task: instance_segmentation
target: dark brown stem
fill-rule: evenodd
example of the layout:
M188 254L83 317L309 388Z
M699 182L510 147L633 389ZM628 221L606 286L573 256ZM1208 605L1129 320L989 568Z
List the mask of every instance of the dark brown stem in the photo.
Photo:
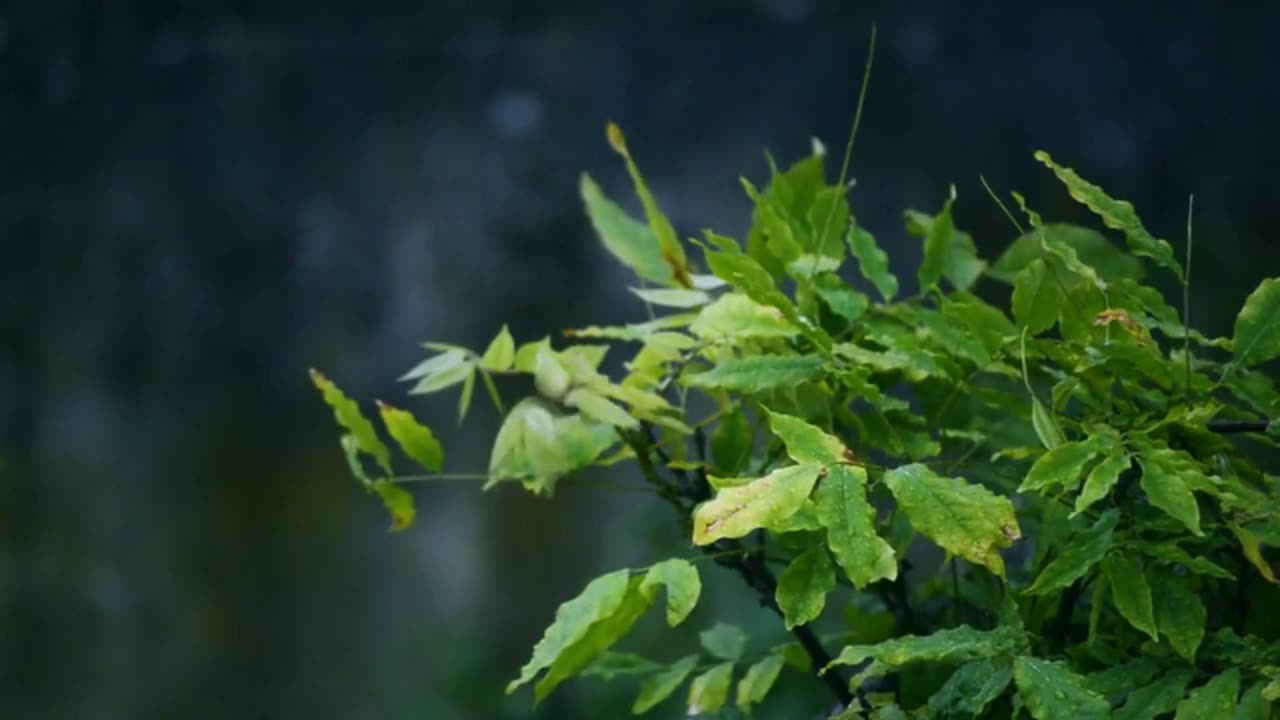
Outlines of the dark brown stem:
M1265 433L1270 429L1271 421L1265 420L1261 421L1215 421L1207 423L1207 429L1214 433L1223 434L1258 433Z

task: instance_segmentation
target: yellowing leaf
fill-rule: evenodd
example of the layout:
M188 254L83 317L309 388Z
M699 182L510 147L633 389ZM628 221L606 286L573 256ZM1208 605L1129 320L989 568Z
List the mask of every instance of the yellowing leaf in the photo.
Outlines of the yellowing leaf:
M1236 320L1232 344L1235 363L1242 366L1248 366L1280 356L1280 278L1269 278L1264 280L1247 299Z
M670 667L646 680L641 686L637 697L633 704L632 709L633 714L643 714L667 698L681 685L697 665L698 657L696 654L685 657L674 663Z
M826 596L836 585L834 569L825 549L820 545L815 545L796 557L780 575L774 598L782 611L787 630L806 624L819 617L825 605Z
M650 601L654 600L659 586L667 588L667 605L666 618L669 626L674 627L684 620L695 607L701 591L701 581L696 567L686 560L678 558L672 558L652 566L646 574L641 586L641 591L647 595Z
M431 430L417 422L410 413L379 402L378 405L381 416L388 431L408 456L424 468L437 473L441 471L443 462L443 449Z
M821 471L820 466L808 464L785 467L744 485L720 490L713 499L698 506L694 513L693 541L699 545L706 545L723 538L739 538L754 530L782 520L795 513L809 495Z
M913 464L892 469L885 473L884 481L915 529L949 552L971 562L983 565L1003 578L1005 574L1004 563L998 551L1021 537L1012 502L980 486L967 483L963 479L941 477L922 464Z
M797 463L806 463L827 464L847 461L851 458L846 447L840 440L817 427L797 417L769 410L768 413L770 425L775 435L782 439L787 449L788 456Z
M389 451L385 444L379 439L371 423L364 416L355 402L347 397L337 386L320 373L313 369L310 374L313 384L320 390L325 401L333 411L337 422L350 433L356 446L363 452L372 456L388 476L392 474Z
M1102 566L1111 588L1113 604L1123 617L1134 627L1150 636L1152 640L1158 640L1156 621L1151 588L1147 581L1141 561L1134 555L1122 552L1108 555L1103 559Z
M1110 720L1111 714L1109 705L1105 698L1097 693L1087 689L1084 678L1068 669L1063 663L1022 656L1014 660L1014 679L1020 695L1027 709L1036 720Z
M616 124L609 123L607 127L607 135L614 150L623 158L637 194L640 198L644 207L649 226L656 238L662 260L672 271L676 284L686 288L693 287L683 248L670 221L658 205L626 145L621 131Z
M692 333L703 338L786 337L796 336L800 331L787 320L781 311L774 307L757 303L745 295L737 293L728 293L703 308L689 328Z
M819 521L826 530L828 546L846 574L858 589L881 579L893 579L897 577L897 560L892 546L877 534L875 523L875 510L868 501L866 495L866 471L860 467L839 465L832 467L827 477L823 479L814 493L814 501Z
M412 495L400 486L387 479L381 479L371 485L372 490L379 495L392 518L391 531L402 531L412 526L416 516L416 512Z

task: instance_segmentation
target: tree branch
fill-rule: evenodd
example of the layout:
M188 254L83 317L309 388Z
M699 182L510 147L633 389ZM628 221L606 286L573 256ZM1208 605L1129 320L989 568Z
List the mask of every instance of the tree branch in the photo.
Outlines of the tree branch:
M1207 429L1214 433L1223 434L1258 433L1264 433L1268 431L1272 422L1266 419L1261 421L1215 421L1207 423Z

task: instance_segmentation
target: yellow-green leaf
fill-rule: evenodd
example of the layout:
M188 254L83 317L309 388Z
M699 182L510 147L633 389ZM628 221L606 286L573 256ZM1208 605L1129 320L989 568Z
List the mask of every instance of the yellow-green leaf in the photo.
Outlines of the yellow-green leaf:
M680 288L655 288L651 289L629 288L632 293L648 304L658 306L684 309L697 307L708 304L712 298L706 291Z
M1183 275L1182 265L1175 258L1172 247L1167 241L1155 238L1144 227L1138 217L1132 204L1126 201L1112 199L1099 187L1083 179L1073 169L1056 164L1046 151L1036 151L1035 156L1041 163L1050 168L1066 187L1071 197L1091 210L1109 227L1123 232L1130 251L1137 255L1149 258L1161 266L1173 271L1181 281Z
M1080 513L1098 501L1106 497L1118 481L1120 475L1131 466L1131 457L1120 448L1116 448L1093 468L1087 476L1083 487L1075 502L1075 513Z
M740 659L745 649L748 639L746 633L737 625L721 622L717 622L714 626L699 633L699 640L703 647L713 656L726 661L735 662Z
M531 658L521 670L520 676L508 685L506 692L511 693L534 678L539 672L550 667L562 653L585 636L593 624L614 614L622 604L628 590L630 573L625 568L599 577L591 581L578 596L560 605L556 612L554 622L546 629L542 638L536 645Z
M506 324L504 324L499 333L490 344L481 358L480 365L483 369L499 372L507 371L512 367L515 356L515 347L514 340Z
M1065 664L1031 657L1021 656L1014 660L1014 679L1021 698L1027 709L1036 720L1109 720L1111 716L1109 704L1102 695L1087 689L1084 678L1073 672Z
M441 471L444 457L441 445L430 429L420 423L408 412L378 401L378 406L383 421L389 433L396 441L407 456L426 469L437 473Z
M372 424L363 414L356 403L350 399L333 383L319 372L313 369L310 374L313 383L320 391L325 401L333 411L337 422L350 433L357 447L363 452L371 455L388 476L392 474L389 449L378 437Z
M1014 318L1019 328L1026 328L1030 334L1034 335L1049 329L1057 321L1059 306L1062 300L1060 288L1048 267L1043 260L1038 259L1031 262L1015 276L1012 303Z
M1019 493L1032 492L1041 492L1055 486L1060 486L1068 491L1073 490L1078 486L1084 467L1106 449L1107 437L1100 435L1095 435L1083 441L1075 442L1067 442L1051 449L1039 458L1031 467L1018 490Z
M579 408L586 416L598 421L624 428L634 428L639 426L639 421L633 417L623 408L597 392L582 387L569 391L564 400L566 406Z
M1155 450L1142 452L1139 457L1143 468L1141 485L1152 505L1164 511L1187 526L1196 535L1203 535L1199 525L1200 512L1198 504L1193 492L1187 481L1171 458L1168 451Z
M666 619L669 626L674 627L684 620L695 607L701 592L701 581L696 567L686 560L678 558L673 558L653 565L645 575L641 588L651 601L655 599L659 586L665 587L667 591Z
M723 538L739 538L752 531L782 520L795 513L809 495L821 471L819 465L807 464L780 468L763 477L743 485L720 490L713 499L698 506L694 513L693 541L699 545L706 545Z
M747 393L758 393L780 387L794 386L819 376L823 370L824 360L820 355L759 355L724 360L708 371L686 377L685 381L691 386Z
M694 334L702 338L791 337L799 333L798 328L788 321L782 312L775 307L757 303L747 296L739 293L729 293L722 296L702 309L689 329Z
M698 655L692 654L677 661L663 671L648 678L642 685L632 707L633 714L643 714L667 698L682 684L697 665Z
M621 130L615 123L609 123L607 127L607 135L613 149L623 158L637 194L640 198L644 207L649 226L656 239L662 260L673 272L675 283L686 288L693 287L684 250L670 221L658 205L627 147Z
M798 463L828 464L849 460L847 448L839 439L798 417L769 410L768 414L771 430L784 442L789 458Z
M737 706L744 710L749 710L752 705L763 701L776 680L785 662L785 657L780 653L774 652L750 666L737 686L736 701Z
M1248 297L1236 320L1232 344L1235 364L1245 366L1256 364L1280 356L1280 278L1267 278Z
M1033 427L1038 437L1046 448L1051 450L1058 447L1066 442L1065 435L1049 410L1037 398L1033 397L1031 418Z
M866 470L860 467L836 464L820 483L813 495L819 521L826 530L828 546L843 570L857 588L862 588L877 580L897 578L897 560L892 546L877 534L875 523L876 515L866 496Z
M820 545L814 545L796 557L780 575L774 598L782 611L787 630L806 624L819 617L825 605L826 596L836 585L834 569L824 547Z
M371 485L372 490L378 494L392 518L391 531L402 531L412 526L416 516L416 512L412 495L402 487L387 479L381 479Z
M957 627L940 630L928 635L906 635L870 645L853 645L845 647L831 665L855 665L871 660L893 668L919 662L958 663L1010 654L1018 649L1024 642L1022 630L1008 626L1000 626L992 630L978 630L966 624Z
M1147 581L1141 561L1136 555L1120 552L1107 555L1102 562L1103 570L1107 576L1111 589L1113 603L1122 616L1130 622L1134 627L1150 636L1152 640L1158 640L1158 635L1151 588Z
M915 529L949 552L971 562L983 565L1001 577L1005 576L1004 563L998 551L1021 537L1012 503L1006 498L994 494L982 486L967 483L961 478L941 477L924 465L917 463L892 469L885 473L884 481Z
M1272 583L1280 583L1267 559L1262 555L1261 548L1262 540L1253 531L1237 525L1230 525L1231 529L1239 542L1244 555L1266 580Z
M874 285L885 301L892 301L898 292L898 280L889 270L888 255L878 247L872 234L855 224L848 232L846 239L851 252L858 260L862 275Z
M669 286L675 283L673 270L664 260L657 238L650 228L634 219L624 210L606 196L592 178L584 172L580 181L580 193L593 226L605 247L612 255L641 277L656 283Z
M727 699L732 680L733 662L726 662L714 666L710 669L694 678L690 687L687 704L687 714L691 716L699 715L716 711L723 707Z

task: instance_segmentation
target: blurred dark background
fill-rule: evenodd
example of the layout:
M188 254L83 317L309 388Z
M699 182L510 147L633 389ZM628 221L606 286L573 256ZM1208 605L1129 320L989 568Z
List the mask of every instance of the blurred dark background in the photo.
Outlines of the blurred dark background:
M522 342L559 329L639 316L622 290L627 278L590 235L575 189L584 169L633 207L626 177L602 138L605 120L618 121L663 205L686 235L711 227L740 236L750 220L737 177L766 178L765 148L786 164L802 156L814 135L838 155L853 114L870 23L879 23L879 51L854 162L854 209L909 278L920 244L902 231L902 208L936 211L955 182L959 222L991 257L1013 233L976 181L980 171L999 189L1020 189L1047 217L1084 219L1031 153L1039 147L1135 205L1150 227L1180 248L1188 193L1197 193L1194 320L1209 332L1227 332L1246 293L1280 268L1276 168L1280 166L1280 6L1273 4L1010 3L984 10L962 4L773 0L632 3L426 0L371 2L19 0L0 6L0 716L8 718L532 718L528 694L502 695L560 602L605 570L685 553L661 504L620 488L616 476L567 482L554 504L505 487L482 496L477 483L416 484L420 523L406 534L388 535L382 509L347 476L331 416L308 383L306 368L320 367L361 401L397 400L431 422L447 444L451 471L482 470L498 418L483 405L458 428L454 392L408 401L393 379L423 356L417 342L430 339L483 347L505 320ZM570 683L536 717L624 717L634 688ZM710 596L690 628L706 627L717 607L774 642L782 637L719 570L707 570ZM777 706L812 715L828 701L817 682L791 677ZM655 628L631 645L668 661L684 652L689 636ZM679 717L683 708L667 703L654 716Z

